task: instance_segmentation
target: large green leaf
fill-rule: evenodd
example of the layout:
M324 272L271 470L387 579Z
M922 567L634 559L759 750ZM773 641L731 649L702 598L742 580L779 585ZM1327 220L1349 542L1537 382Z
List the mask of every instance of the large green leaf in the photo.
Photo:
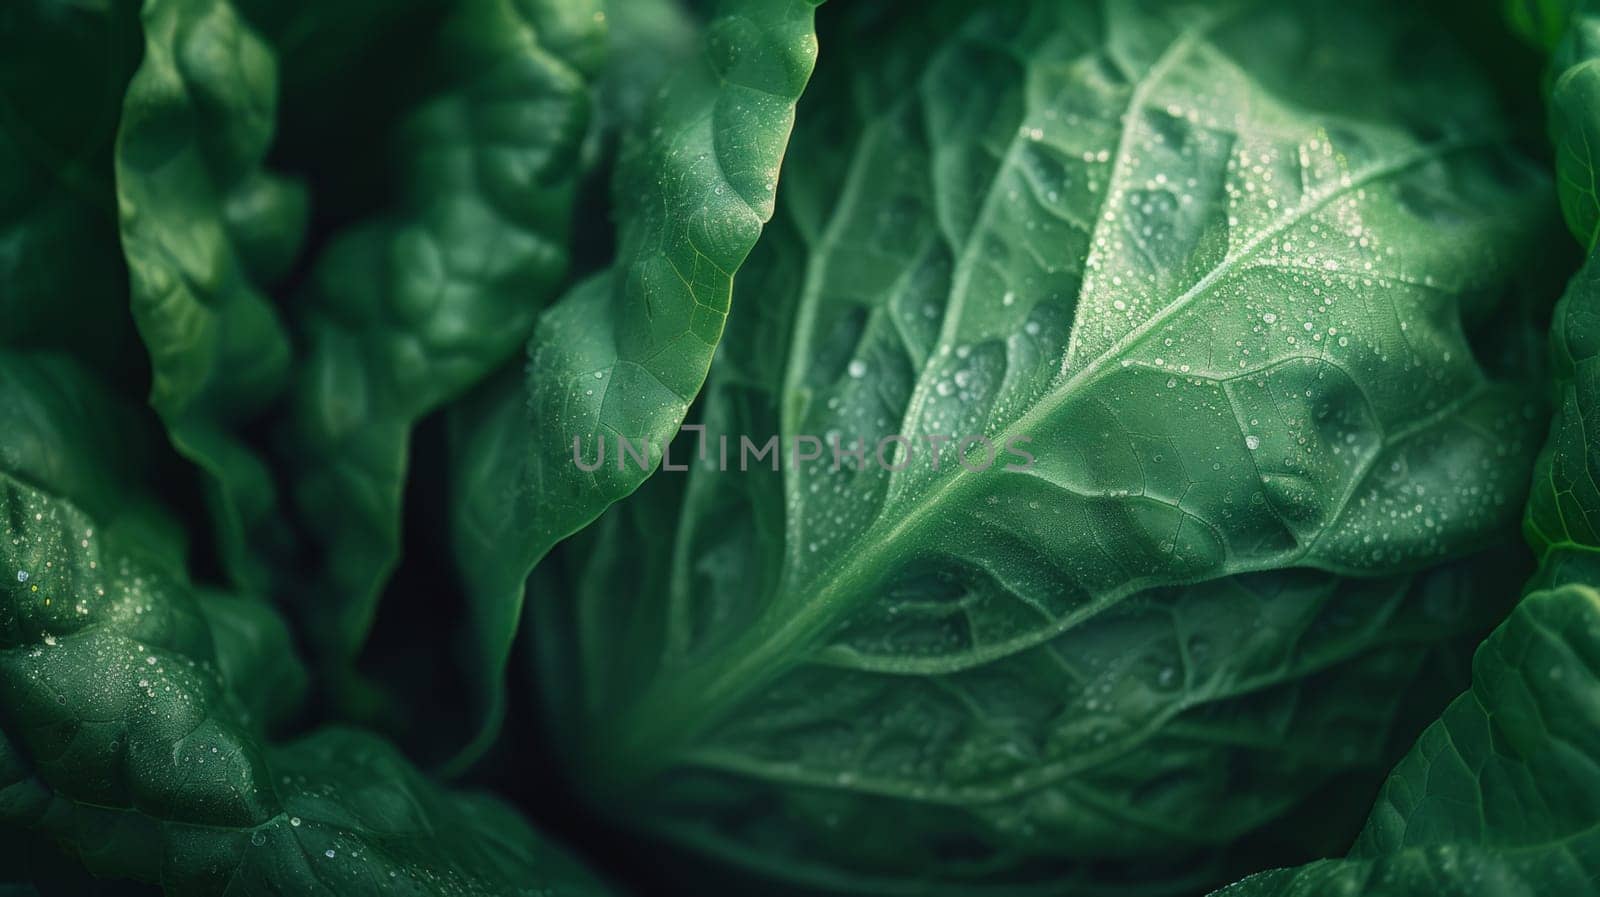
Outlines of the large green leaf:
M703 51L665 85L625 138L614 184L620 242L613 268L582 283L541 318L530 342L525 384L509 381L476 397L454 421L453 537L455 556L471 602L464 661L487 700L482 738L492 737L503 709L503 677L529 573L554 544L594 520L608 505L632 492L660 462L660 447L675 433L706 376L728 312L733 278L772 214L776 186L795 111L816 59L812 0L727 0L707 24ZM573 464L574 439L591 445L599 435L650 444L645 462L623 469L607 466L588 474ZM626 117L629 99L619 98L615 107Z
M264 605L243 613L218 596L196 592L159 556L120 541L72 503L22 481L9 470L0 474L0 626L0 825L26 827L64 845L94 874L160 883L168 895L251 894L412 894L445 897L600 893L600 887L570 859L547 845L508 808L487 796L449 793L428 782L390 746L369 734L332 728L280 747L264 742L260 728L278 696L264 692L294 656L280 624L263 625Z
M371 624L380 591L399 556L401 506L411 430L416 421L508 359L524 341L536 315L565 276L573 202L581 172L577 159L589 121L588 77L598 57L601 21L592 2L468 0L447 23L437 48L438 80L429 99L406 119L398 135L401 203L387 216L359 225L335 241L319 264L300 316L310 352L297 379L292 436L297 502L327 561L326 583L306 592L328 652L346 660L359 650Z
M307 199L301 187L266 172L262 165L275 129L277 76L273 53L237 14L228 0L146 0L144 7L145 57L125 97L115 165L124 252L131 272L133 314L150 356L153 378L150 402L166 422L174 447L205 471L224 564L237 583L259 589L269 582L264 560L282 555L289 537L276 513L275 487L264 462L239 434L287 384L290 358L289 337L261 285L282 273L294 259L305 226Z
M1344 2L1223 8L1043 3L935 5L913 20L856 8L823 43L858 64L823 70L796 133L779 216L740 279L734 321L705 398L711 467L727 435L732 472L694 471L668 524L624 525L589 573L562 640L577 642L576 670L546 690L582 689L576 753L597 793L617 814L767 874L836 889L1195 886L1197 859L1274 820L1339 771L1380 770L1397 705L1424 652L1504 605L1516 582L1473 590L1471 567L1413 580L1411 574L1514 533L1541 418L1526 316L1510 295L1537 276L1536 249L1551 233L1547 181L1505 144L1492 103L1459 56L1403 12ZM820 461L740 472L739 436L865 442L868 463ZM1031 439L1032 466L1015 453L980 471L955 463L957 438ZM913 439L914 457L872 458L883 437ZM953 436L937 466L924 438ZM632 407L651 397L631 381L621 395Z

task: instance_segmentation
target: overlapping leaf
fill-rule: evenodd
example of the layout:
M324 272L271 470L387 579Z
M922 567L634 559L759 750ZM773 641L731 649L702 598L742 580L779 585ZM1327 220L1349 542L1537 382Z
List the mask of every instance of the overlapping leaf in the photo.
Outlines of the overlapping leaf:
M522 344L536 314L565 276L573 202L581 172L577 158L588 124L588 79L598 59L599 20L594 3L472 1L460 5L446 26L438 48L439 82L429 100L409 117L398 134L403 202L390 215L361 225L336 240L320 263L301 320L309 351L297 381L291 439L297 504L327 559L326 583L309 594L328 651L344 659L356 653L367 634L381 589L398 557L401 509L411 428L418 419L501 365Z
M638 487L660 462L662 446L672 438L705 378L728 312L733 279L772 214L776 186L798 99L811 74L816 54L812 0L728 0L707 24L703 52L666 84L625 139L613 189L620 217L617 258L611 270L582 283L541 318L530 342L526 381L478 395L455 421L454 550L472 608L464 655L469 670L488 696L490 729L502 709L501 680L521 609L525 579L550 548ZM594 447L599 439L626 439L642 453L639 463L584 471L574 463L574 441Z

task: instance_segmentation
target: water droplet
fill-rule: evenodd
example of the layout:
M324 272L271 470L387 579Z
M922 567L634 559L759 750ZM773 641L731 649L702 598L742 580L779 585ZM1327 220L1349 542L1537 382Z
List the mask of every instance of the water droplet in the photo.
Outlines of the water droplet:
M1252 451L1257 450L1260 444L1260 440L1258 436L1254 435L1247 435L1245 438L1245 443L1247 448Z
M20 583L27 582L30 576L29 572L25 570L18 570L16 576L18 582Z

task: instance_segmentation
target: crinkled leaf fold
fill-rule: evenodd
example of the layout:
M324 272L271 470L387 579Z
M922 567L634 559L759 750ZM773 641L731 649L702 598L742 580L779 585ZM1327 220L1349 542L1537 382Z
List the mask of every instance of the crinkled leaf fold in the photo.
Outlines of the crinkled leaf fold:
M613 189L619 214L617 255L612 268L581 283L541 317L529 343L525 382L504 381L474 397L453 420L452 532L456 562L467 591L470 617L462 657L486 699L484 738L492 736L503 708L503 678L529 572L557 542L593 521L608 505L632 492L654 470L705 379L728 313L733 278L772 215L775 191L798 100L815 63L814 0L727 0L706 24L703 50L666 83L624 136ZM601 439L627 439L642 454L640 463L584 471L575 464L574 442L592 447Z
M145 56L124 100L115 167L122 242L131 280L131 310L149 355L152 374L150 402L165 421L174 447L203 470L224 565L237 584L259 590L270 584L269 562L281 559L290 542L267 463L241 433L288 384L291 351L288 333L265 287L291 265L305 230L308 200L301 185L268 172L263 164L276 128L277 62L274 53L225 0L146 0L143 9Z
M291 430L286 435L297 504L324 557L326 570L319 587L308 590L306 608L326 652L344 662L354 657L368 634L383 586L399 557L402 505L411 430L418 420L485 376L514 354L565 274L582 143L589 126L590 82L600 54L601 20L594 2L471 0L456 7L438 38L430 96L404 120L396 135L401 201L389 214L359 224L337 237L319 261L308 296L296 308L308 353L297 375Z
M104 526L53 489L82 490L90 503L113 500L88 473L69 470L43 477L50 485L24 483L8 456L0 480L0 619L0 826L25 828L61 844L96 875L160 883L168 895L283 894L553 895L602 893L600 886L572 860L548 845L505 805L487 796L449 792L428 781L392 747L370 734L332 727L280 746L265 741L263 728L293 691L293 650L286 630L263 603L194 589L163 555ZM76 408L46 409L69 420Z

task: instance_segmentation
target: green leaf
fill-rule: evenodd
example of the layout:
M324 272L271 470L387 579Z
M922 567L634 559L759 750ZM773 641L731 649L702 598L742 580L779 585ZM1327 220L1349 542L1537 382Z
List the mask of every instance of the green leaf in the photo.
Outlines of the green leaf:
M251 680L270 680L289 652L269 628L250 634L261 650L244 653L233 623L219 626L215 596L195 592L163 563L135 547L119 545L77 507L4 473L0 482L0 660L0 824L25 826L65 845L96 875L160 882L168 895L259 894L575 895L603 892L574 862L546 844L507 807L486 796L445 792L427 781L391 747L369 734L328 728L284 746L264 742Z
M389 215L363 223L337 238L317 267L300 320L310 351L296 382L292 447L297 505L327 559L326 583L305 593L325 651L344 661L355 657L371 624L381 589L399 556L401 506L411 429L419 418L448 401L513 355L565 274L581 144L589 123L588 78L596 57L601 23L591 2L473 0L460 6L440 37L436 91L399 129L401 203Z
M288 334L263 288L293 262L306 224L307 198L301 187L263 170L275 126L277 72L273 53L239 17L227 0L146 0L144 8L145 57L125 97L115 165L123 247L131 274L133 315L150 356L153 377L150 402L166 423L174 447L204 471L224 565L236 583L261 590L269 579L265 560L282 555L289 537L277 515L275 488L264 462L239 434L287 384L290 359Z
M469 757L493 736L504 710L503 679L529 573L554 544L593 521L608 505L634 491L660 462L660 446L677 430L706 375L727 315L734 276L772 214L776 182L794 119L794 108L816 61L812 0L728 0L707 25L703 53L666 84L624 142L614 185L620 247L612 269L581 283L541 318L528 347L530 359L524 385L511 383L477 396L454 421L453 550L468 593L471 614L462 655L480 693L486 695L485 725ZM646 463L622 471L608 466L587 474L573 464L574 439L593 444L597 434L651 444Z
M1199 887L1224 846L1275 821L1339 772L1375 776L1422 655L1491 617L1515 590L1515 564L1489 588L1483 563L1413 575L1507 539L1523 497L1541 412L1522 291L1539 292L1537 251L1552 231L1547 181L1499 134L1493 99L1458 56L1402 11L1340 1L1227 10L1044 2L1010 5L941 4L910 20L854 9L823 45L857 64L822 70L797 129L779 215L739 279L733 323L704 398L710 465L728 438L729 469L691 472L671 524L627 525L588 570L562 639L576 643L576 673L546 682L547 692L581 687L574 753L598 800L617 816L766 875L831 890ZM864 441L866 460L796 462L791 439ZM773 433L783 440L784 471L740 455L742 435L760 445ZM985 436L998 457L987 467L979 445L968 469L955 453L962 436ZM615 401L636 407L654 399L630 380ZM575 326L552 344L573 353L586 344ZM927 436L951 437L937 466Z
M1472 690L1455 701L1390 775L1366 828L1347 859L1322 861L1299 869L1267 871L1219 892L1218 897L1349 895L1473 897L1484 895L1600 894L1600 832L1595 825L1600 789L1594 766L1600 755L1600 707L1594 700L1600 657L1600 593L1586 586L1571 585L1530 594L1479 650L1474 661Z

